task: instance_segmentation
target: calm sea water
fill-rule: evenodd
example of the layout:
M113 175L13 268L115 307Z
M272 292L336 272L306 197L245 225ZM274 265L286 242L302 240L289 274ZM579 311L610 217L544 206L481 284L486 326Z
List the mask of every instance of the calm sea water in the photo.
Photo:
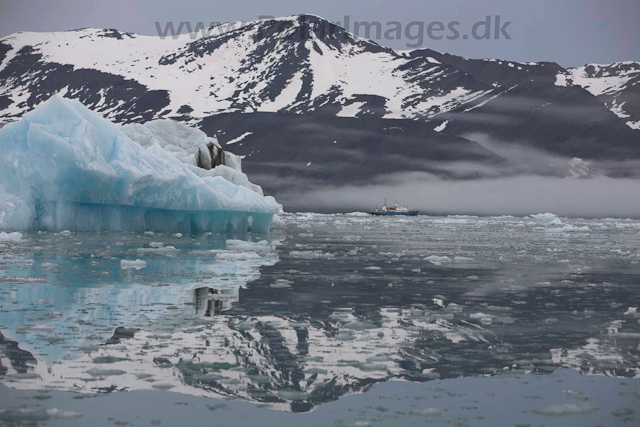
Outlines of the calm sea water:
M170 423L183 404L193 409L179 418L205 424L214 409L217 422L299 422L335 425L457 424L461 425L524 424L634 425L640 421L640 311L640 221L608 219L590 220L538 217L447 217L383 218L360 215L287 214L285 230L262 235L220 235L25 233L19 242L0 242L0 422L13 422L112 425L129 404L133 413L121 417L131 424ZM154 404L172 407L175 411L150 410Z

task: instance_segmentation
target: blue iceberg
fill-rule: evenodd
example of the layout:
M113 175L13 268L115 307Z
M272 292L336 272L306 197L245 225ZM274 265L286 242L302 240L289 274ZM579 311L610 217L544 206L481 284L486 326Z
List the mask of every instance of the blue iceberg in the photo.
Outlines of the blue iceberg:
M159 141L143 144L133 140L118 126L92 112L79 102L56 95L22 117L21 121L10 124L0 129L0 229L14 230L135 231L209 232L268 231L274 215L282 210L273 197L263 197L261 189L250 182L239 169L239 160L230 167L222 165L210 170L199 168L165 149ZM193 141L194 159L203 140L200 136ZM192 134L205 134L192 128ZM174 121L175 127L187 127ZM181 144L188 148L189 140ZM163 129L171 125L164 122Z

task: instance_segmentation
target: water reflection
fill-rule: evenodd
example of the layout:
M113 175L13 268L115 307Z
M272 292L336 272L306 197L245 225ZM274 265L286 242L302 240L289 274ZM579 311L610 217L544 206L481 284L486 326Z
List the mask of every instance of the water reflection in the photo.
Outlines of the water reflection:
M427 218L384 220L354 216L289 216L287 235L255 236L245 241L234 236L110 235L28 235L20 242L0 248L0 327L0 379L10 387L95 391L158 389L213 397L226 396L267 403L283 410L304 411L391 378L425 381L436 378L551 372L561 365L586 373L628 377L639 376L640 317L630 301L639 301L638 276L640 221L576 221L570 225L558 225L558 221L512 218ZM123 269L120 260L142 258L148 263L142 270Z
M207 317L217 316L230 309L234 303L239 301L239 287L227 288L216 288L204 287L202 288L198 288L194 291L195 309L196 315Z

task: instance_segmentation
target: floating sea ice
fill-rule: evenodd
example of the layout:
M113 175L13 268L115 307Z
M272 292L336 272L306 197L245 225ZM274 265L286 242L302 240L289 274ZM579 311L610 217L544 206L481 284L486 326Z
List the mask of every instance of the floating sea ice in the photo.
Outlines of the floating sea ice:
M577 232L589 232L591 229L587 226L582 226L582 227L571 225L566 225L563 227L557 228L545 229L545 232L552 233Z
M151 254L169 256L173 256L180 251L173 246L155 246L157 247L144 248L140 248L136 251L140 254Z
M444 262L449 262L452 260L448 257L446 256L442 256L432 255L425 258L423 260L428 261L436 265L440 265Z
M15 242L19 241L22 237L22 234L18 232L7 233L5 232L0 232L0 242Z
M439 224L464 224L468 222L468 220L455 218L442 218L444 219L439 219L434 221L434 223Z
M147 262L142 260L138 259L133 261L127 260L121 260L121 268L124 269L134 269L139 270L147 267Z
M443 412L441 409L433 407L429 408L427 408L420 411L420 412L422 415L431 416L438 416L442 414Z
M258 259L262 258L257 253L253 252L222 252L216 254L216 260L225 261L245 261Z
M335 254L331 253L326 253L320 250L309 250L305 251L293 251L289 252L289 256L293 258L314 259L330 259L335 258Z
M445 310L451 312L461 312L463 311L463 307L462 306L455 303L451 303L449 304L448 304Z
M254 242L232 239L227 239L226 242L226 246L228 250L236 252L253 252L262 255L269 253L273 249L266 240L262 240L258 242Z
M290 288L292 283L294 283L292 281L284 279L279 279L274 283L270 284L270 287L273 288Z
M283 230L286 228L286 223L276 214L277 215L273 215L270 231Z
M558 217L556 215L552 213L540 213L538 214L531 215L532 218L537 219L545 219L552 220Z
M593 412L597 411L599 407L589 404L585 403L570 403L568 404L554 405L539 409L532 410L532 412L540 415L553 416L566 416L584 414Z
M54 263L44 263L40 265L42 266L40 267L45 268L57 268L58 266L58 264Z
M487 314L479 312L477 313L473 313L468 316L472 319L475 319L480 321L481 323L486 324L491 324L494 316Z

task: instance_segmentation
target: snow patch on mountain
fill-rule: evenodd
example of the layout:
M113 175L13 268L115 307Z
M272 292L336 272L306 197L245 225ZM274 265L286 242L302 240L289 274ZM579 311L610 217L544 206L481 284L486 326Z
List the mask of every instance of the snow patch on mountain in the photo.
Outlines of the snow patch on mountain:
M632 119L626 121L627 125L634 129L640 129L640 110L638 110L640 87L640 62L632 61L626 61L610 64L587 64L581 67L571 68L556 75L556 86L581 86L595 96L599 97L612 112L622 119Z
M388 118L425 118L452 109L482 94L472 88L442 85L457 74L433 58L425 59L430 69L425 69L412 58L356 36L312 14L269 19L210 28L195 35L184 34L174 37L141 36L137 34L91 28L81 30L49 33L19 33L0 39L1 44L9 49L0 65L0 69L12 75L0 84L0 97L5 96L11 101L9 106L0 109L0 119L13 120L34 107L31 93L59 69L87 72L94 70L106 76L120 76L128 82L142 85L140 90L166 92L169 105L154 112L152 104L145 102L138 116L131 110L121 118L126 100L113 100L107 87L91 92L91 106L110 120L141 122L152 112L152 118L182 116L193 124L198 119L222 112L308 112L330 105L337 105L340 116L354 117L368 110L367 103L374 99L382 104L380 114ZM26 75L15 76L12 66L27 55L41 56L37 66ZM84 88L63 86L54 90L70 98L79 98ZM329 28L336 34L325 35L323 28ZM366 103L361 100L362 95L370 98ZM54 70L44 70L48 67L58 67Z

